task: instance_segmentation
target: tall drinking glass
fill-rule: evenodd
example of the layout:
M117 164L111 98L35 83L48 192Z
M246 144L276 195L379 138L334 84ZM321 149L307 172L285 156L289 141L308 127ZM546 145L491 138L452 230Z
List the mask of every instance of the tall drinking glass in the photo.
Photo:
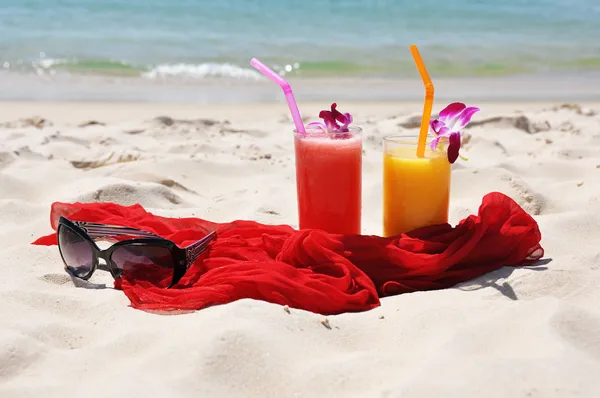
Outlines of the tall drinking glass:
M432 151L427 143L425 156L421 158L417 157L416 152L418 140L417 134L409 136L398 136L384 137L383 182L383 233L386 237L398 235L421 227L448 222L448 216L451 174L451 165L448 160L445 151Z
M305 134L295 133L295 144L296 176L299 222L300 229L322 229L329 233L352 234L361 234L362 144L361 129L357 127L349 127L349 132L328 134L318 129L308 128Z

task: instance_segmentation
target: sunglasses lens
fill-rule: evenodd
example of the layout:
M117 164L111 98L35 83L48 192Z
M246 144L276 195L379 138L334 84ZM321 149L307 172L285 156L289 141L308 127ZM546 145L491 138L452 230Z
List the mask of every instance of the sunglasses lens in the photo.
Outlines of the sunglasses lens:
M144 245L131 244L119 247L114 250L111 257L111 262L115 276L124 278L128 280L132 283L138 283L149 282L154 285L165 288L170 286L173 278L174 260L173 254L170 248L162 246Z
M91 271L93 267L93 248L89 242L68 227L61 225L58 231L58 241L60 252L64 262L71 273L78 277L86 277Z

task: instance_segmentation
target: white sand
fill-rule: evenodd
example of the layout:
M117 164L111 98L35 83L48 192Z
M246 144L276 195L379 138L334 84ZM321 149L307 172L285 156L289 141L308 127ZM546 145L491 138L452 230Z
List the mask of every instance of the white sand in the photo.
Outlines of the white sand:
M322 316L249 300L177 316L161 316L133 310L123 292L113 290L110 276L99 270L90 283L78 289L64 272L57 247L30 246L36 237L50 233L49 212L52 201L116 201L123 204L140 203L155 213L174 216L198 216L221 222L241 218L296 225L292 127L283 102L273 105L206 106L145 104L0 103L0 397L239 397L600 397L600 126L599 103L553 109L557 104L482 103L473 127L466 130L468 162L456 162L453 174L451 217L453 223L476 211L483 195L496 189L510 195L535 216L542 231L548 264L526 269L507 268L451 289L385 298L381 307L369 312L328 317L330 329L324 327ZM340 103L340 110L352 112L365 133L363 224L365 233L381 233L381 136L409 131L421 104L378 104ZM325 104L303 104L304 115L315 115ZM93 120L107 125L77 126ZM163 114L177 120L155 119ZM38 115L46 122L28 118Z

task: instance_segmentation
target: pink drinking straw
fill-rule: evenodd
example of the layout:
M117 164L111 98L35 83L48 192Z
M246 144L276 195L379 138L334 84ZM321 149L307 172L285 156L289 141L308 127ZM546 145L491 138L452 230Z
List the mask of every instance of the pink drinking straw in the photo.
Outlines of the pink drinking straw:
M250 62L252 66L264 75L276 83L282 88L286 98L297 132L301 134L305 134L305 130L299 110L289 83L283 79L269 68L254 57Z

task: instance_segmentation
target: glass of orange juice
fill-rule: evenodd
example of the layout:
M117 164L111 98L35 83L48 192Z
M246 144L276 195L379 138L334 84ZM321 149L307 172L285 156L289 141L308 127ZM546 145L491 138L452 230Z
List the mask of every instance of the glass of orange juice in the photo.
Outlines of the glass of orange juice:
M383 181L383 235L386 237L399 235L421 227L439 224L448 223L448 217L451 174L451 165L448 160L446 152L441 150L431 150L427 143L424 157L416 157L418 136L413 134L406 136L392 136L384 137Z

